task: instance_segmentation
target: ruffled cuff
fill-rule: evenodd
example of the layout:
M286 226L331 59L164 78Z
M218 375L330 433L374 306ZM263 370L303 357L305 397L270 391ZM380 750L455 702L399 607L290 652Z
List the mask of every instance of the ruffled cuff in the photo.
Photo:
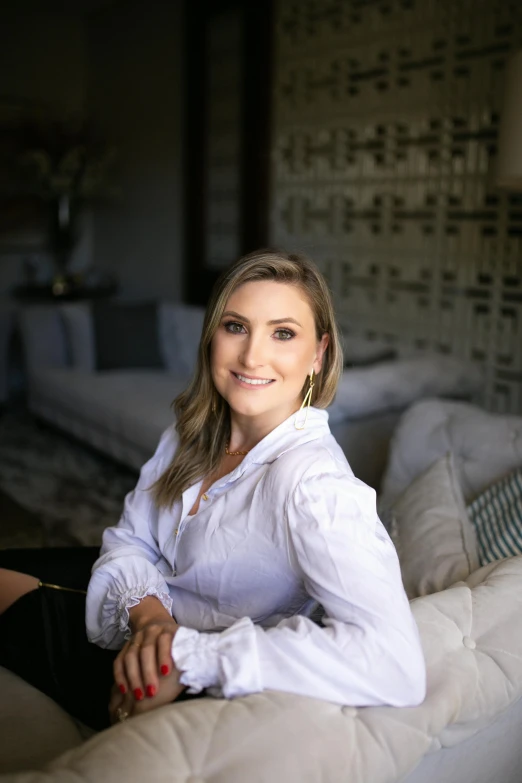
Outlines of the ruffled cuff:
M137 586L124 592L118 596L116 611L117 624L120 631L124 633L124 640L129 639L132 635L129 624L129 610L140 603L142 599L148 596L153 596L158 598L167 611L172 615L172 600L169 594L153 585L151 586Z
M180 683L187 686L189 694L196 694L208 687L211 694L231 698L244 695L262 690L256 642L255 627L250 618L246 617L234 623L231 627L220 633L202 633L186 627L180 627L174 636L171 652L176 668L181 672Z

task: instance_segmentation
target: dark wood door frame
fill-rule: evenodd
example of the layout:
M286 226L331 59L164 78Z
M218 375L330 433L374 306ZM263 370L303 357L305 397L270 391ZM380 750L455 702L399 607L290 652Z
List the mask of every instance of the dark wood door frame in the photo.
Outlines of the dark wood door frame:
M243 82L243 103L241 123L242 141L240 215L241 255L267 245L268 240L270 170L273 10L273 0L188 0L185 5L185 90L184 177L184 300L196 304L205 304L219 272L205 266L206 249L205 238L207 175L205 161L207 122L206 92L208 75L206 71L208 31L217 14L236 8L242 11L244 44L242 54Z

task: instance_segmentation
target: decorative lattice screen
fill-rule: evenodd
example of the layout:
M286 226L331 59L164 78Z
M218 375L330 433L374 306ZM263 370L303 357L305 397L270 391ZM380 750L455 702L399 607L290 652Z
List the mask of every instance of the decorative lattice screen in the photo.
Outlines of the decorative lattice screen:
M449 353L487 363L487 384L482 402L494 410L522 412L522 197L496 192L490 180L495 155L506 58L522 44L522 1L512 0L277 0L271 238L274 244L309 252L329 278L343 330L401 349L422 348Z

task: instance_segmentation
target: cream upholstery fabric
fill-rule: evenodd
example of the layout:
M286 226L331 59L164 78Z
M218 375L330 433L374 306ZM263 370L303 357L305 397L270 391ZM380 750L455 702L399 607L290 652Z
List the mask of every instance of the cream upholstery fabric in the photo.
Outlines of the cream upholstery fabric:
M453 455L449 452L414 480L392 507L391 534L399 555L404 586L409 599L443 590L460 579L464 579L479 567L477 542L474 529L466 511L460 488L455 473Z
M340 380L335 400L329 408L331 424L347 418L362 417L386 410L404 409L415 401L427 396L446 396L470 398L476 393L481 384L482 372L478 365L448 356L437 354L423 354L362 368L355 368L344 372Z
M209 698L166 707L103 732L50 764L47 772L13 776L9 783L45 783L52 781L140 783L147 780L174 780L186 783L251 783L321 781L332 783L391 783L409 772L427 753L462 742L489 723L522 695L522 556L484 567L467 580L444 591L414 600L412 607L421 635L428 668L428 695L422 706L402 709L383 707L358 709L272 691L230 701Z
M469 503L487 486L522 464L522 417L495 414L466 403L432 399L416 402L402 417L394 433L390 447L390 455L379 505L382 515L386 518L393 503L415 478L449 450L455 454L455 465L465 502Z
M103 451L139 470L155 450L162 433L175 419L170 407L171 402L184 387L185 383L162 371L122 370L99 373L89 373L63 368L41 370L32 376L30 391L30 404L31 410Z
M4 668L0 667L0 690L1 698L0 721L0 773L14 772L26 768L38 768L63 752L82 743L82 736L72 720L55 702Z

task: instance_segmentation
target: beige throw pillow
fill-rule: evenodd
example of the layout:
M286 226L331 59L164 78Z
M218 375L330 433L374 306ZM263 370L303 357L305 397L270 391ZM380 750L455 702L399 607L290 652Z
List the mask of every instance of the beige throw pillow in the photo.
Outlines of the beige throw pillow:
M443 590L455 582L465 579L479 567L477 542L474 529L468 516L456 472L452 454L448 453L415 479L392 507L391 536L396 546L401 566L404 586L409 599Z

